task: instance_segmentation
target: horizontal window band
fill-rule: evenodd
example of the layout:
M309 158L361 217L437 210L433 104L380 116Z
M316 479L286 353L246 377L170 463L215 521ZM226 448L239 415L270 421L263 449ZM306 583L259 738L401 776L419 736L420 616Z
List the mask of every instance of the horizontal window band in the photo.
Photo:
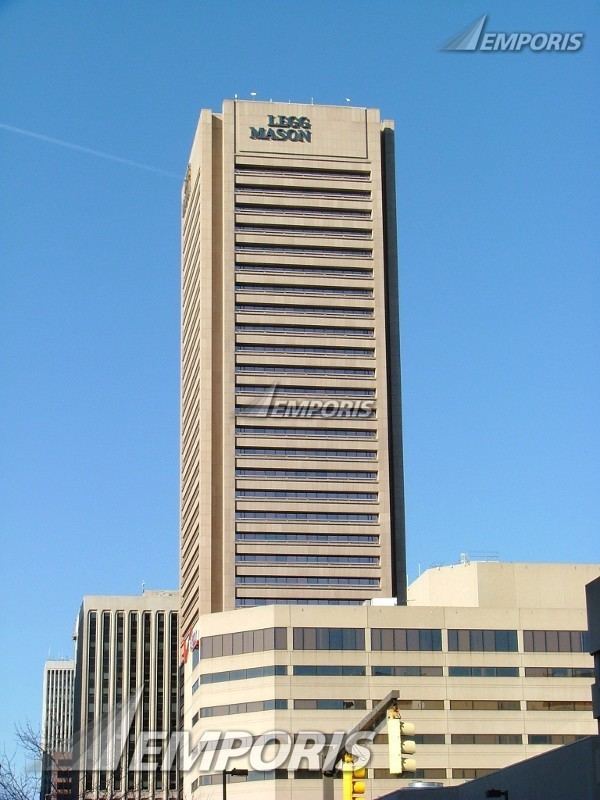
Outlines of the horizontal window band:
M209 684L221 682L225 682L275 676L283 676L287 675L287 666L283 665L267 665L257 667L233 670L202 674L199 679L199 684Z
M318 337L318 336L337 337L344 338L349 337L374 338L374 328L355 328L338 326L310 325L292 325L269 323L237 323L235 327L236 333L259 334L272 334L283 335L290 334L295 336L304 335Z
M281 364L258 364L236 363L235 368L236 374L255 374L292 375L297 374L302 375L343 376L365 378L375 378L375 369L363 367L345 367L313 366Z
M266 700L207 707L203 707L199 709L199 714L200 718L247 713L252 713L270 710L284 710L288 708L288 701L283 699Z
M562 745L571 744L587 737L583 734L534 734L530 733L528 736L528 744L533 745Z
M378 473L374 471L344 470L322 470L316 469L312 470L296 469L256 468L236 468L235 473L236 477L241 478L252 478L304 480L328 480L333 481L356 480L362 480L369 481L376 480Z
M269 353L276 355L280 353L284 355L325 356L332 356L338 358L373 358L375 355L375 348L371 347L339 347L335 345L269 344L248 344L242 343L235 346L235 353Z
M251 781L270 781L275 780L288 779L288 771L284 769L277 769L268 771L250 771L247 776L232 776L231 781L233 783ZM222 786L223 777L222 772L212 774L202 774L192 782L191 787L193 793L199 786L210 786L215 785Z
M371 651L442 651L441 629L401 628L371 628Z
M293 627L293 650L346 650L361 651L365 649L365 632L363 628L346 627L342 628L326 627Z
M249 263L243 264L239 263L235 265L235 270L239 272L248 272L264 274L268 273L273 274L296 274L335 277L373 278L373 269L361 267L346 268L326 267L302 265L282 264L255 264Z
M293 706L295 710L366 710L366 699L351 699L345 700L343 699L323 698L317 699L297 699L293 701Z
M314 586L334 588L339 586L358 587L379 587L379 578L344 576L296 576L280 575L276 576L262 575L236 575L235 581L237 585L274 586L280 585L295 586Z
M401 710L417 710L421 711L442 710L444 709L444 700L439 699L408 699L398 698L396 705ZM380 700L373 700L372 704L374 708Z
M514 652L518 651L517 638L517 632L513 630L453 629L448 629L448 650L466 652Z
M281 294L336 296L370 298L374 297L372 288L352 287L322 286L314 286L283 284L249 283L236 282L235 287L236 292Z
M332 396L374 398L376 393L374 388L334 386L302 386L274 384L246 384L238 383L235 387L236 394L268 394L274 397L281 395L309 395Z
M380 665L371 667L371 676L376 677L439 677L443 676L443 670L442 666L428 666Z
M289 428L273 426L258 426L236 425L235 432L236 435L282 437L282 436L305 437L340 438L356 438L367 439L376 438L377 430L342 428L307 428L299 427Z
M356 491L305 490L267 489L237 489L235 493L236 498L241 499L245 498L295 500L342 500L362 502L376 502L378 499L378 492Z
M255 243L235 243L235 253L286 253L292 255L305 255L330 257L357 258L363 258L368 259L372 258L373 253L372 249L362 249L358 248L354 249L333 246L307 245L299 245Z
M525 652L589 652L589 637L587 631L577 630L524 630L523 634L524 648Z
M238 553L235 558L236 564L280 564L284 566L291 564L322 565L332 564L354 566L358 565L363 566L378 566L380 562L379 557L374 556L346 555L324 555L302 554L292 554L286 553L280 554Z
M235 232L242 234L256 234L296 237L300 236L315 237L353 239L372 239L372 229L328 227L319 227L310 225L296 226L280 224L237 223L235 226Z
M529 700L525 702L528 711L592 711L592 701L578 701L542 700Z
M264 448L240 446L236 448L236 456L241 457L264 458L322 459L335 460L372 460L377 458L377 450L322 449L301 448L281 447L268 447Z
M449 710L460 711L521 711L520 700L449 700Z
M330 522L349 522L376 523L379 519L379 515L374 513L350 512L315 512L281 511L246 510L242 511L236 511L236 520L254 519L261 520L273 520L293 522L313 521Z
M238 597L236 600L236 607L249 607L275 605L362 605L365 601L362 599L319 598L280 598L282 597L272 598L264 597L260 598Z
M306 400L303 404L292 401L285 403L279 399L274 405L235 405L235 416L253 416L275 418L302 419L310 418L335 419L373 419L377 417L376 409L357 407L347 408L333 400L323 403L319 401L311 401L319 404L313 409Z
M379 543L379 536L368 534L340 534L318 533L294 533L272 532L242 532L238 531L235 538L237 542L272 542L274 541L283 543L310 542L321 544L348 544L359 545L366 544L370 545Z
M373 358L375 353L375 348L359 347L349 347L330 345L299 345L252 343L239 343L235 345L235 352L240 353L252 352L274 354L309 355L318 355L338 357L367 358Z
M295 676L325 677L334 676L350 677L351 676L366 676L366 666L342 665L294 665L291 672Z
M299 206L277 205L239 202L235 204L235 213L240 214L270 215L285 216L316 217L321 217L337 219L371 219L371 211L366 209L349 209L335 208L323 206Z
M362 170L352 170L300 167L296 167L290 166L282 167L267 165L247 165L237 164L234 169L234 175L269 175L275 177L300 177L322 179L358 180L365 181L370 180L371 175L370 171Z
M593 667L525 667L525 677L564 678L562 677L573 678L583 678L587 679L594 678L594 671Z
M267 186L258 184L244 183L240 180L235 180L235 187L236 193L255 194L266 196L287 196L310 197L326 199L343 199L367 201L371 199L371 191L367 189L356 189L344 187L335 187L331 186L323 187L295 186Z
M449 666L448 671L449 677L519 677L519 667L497 666L490 666L486 667L476 666Z
M282 303L280 304L258 303L235 303L235 311L238 313L259 313L264 315L275 314L282 314L304 316L312 315L317 316L337 316L342 318L355 317L363 317L372 318L374 313L372 308L346 307L312 305L308 306Z
M451 744L456 745L523 745L523 734L471 734L451 733Z

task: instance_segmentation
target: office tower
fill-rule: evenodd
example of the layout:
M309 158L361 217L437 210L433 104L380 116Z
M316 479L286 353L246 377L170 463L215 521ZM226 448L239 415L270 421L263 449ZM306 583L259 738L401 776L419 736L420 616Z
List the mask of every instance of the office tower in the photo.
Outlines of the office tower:
M42 755L41 800L70 797L71 791L71 782L70 759L72 746L73 724L73 700L75 661L66 660L49 660L44 664L41 740Z
M394 179L393 126L374 109L225 100L221 114L202 110L183 188L182 257L181 542L181 631L190 631L200 615L247 606L270 604L358 604L377 596L405 599L404 514Z
M136 746L144 732L158 732L163 735L161 746L178 728L178 668L179 664L178 593L174 591L146 591L138 596L85 596L77 619L73 766L77 771L78 796L87 798L136 797L167 799L177 797L177 768L145 770L130 769Z
M251 608L202 616L198 624L198 638L184 666L185 696L184 729L191 731L193 747L206 731L247 731L255 738L268 731L320 731L326 734L354 727L389 690L399 690L402 717L416 724L417 773L389 775L386 726L376 735L368 768L366 797L380 797L417 779L434 780L450 786L485 775L505 766L595 733L590 687L594 672L586 632L585 585L600 573L599 564L513 564L494 562L474 562L429 569L408 586L408 605L392 607L374 604L349 608L282 606ZM231 799L252 797L321 800L323 792L321 772L285 762L259 771L246 755L230 766L249 769L248 785L230 785L228 795ZM182 775L185 798L205 800L218 796L223 776L214 764L202 773L197 766ZM339 780L334 796L342 796Z

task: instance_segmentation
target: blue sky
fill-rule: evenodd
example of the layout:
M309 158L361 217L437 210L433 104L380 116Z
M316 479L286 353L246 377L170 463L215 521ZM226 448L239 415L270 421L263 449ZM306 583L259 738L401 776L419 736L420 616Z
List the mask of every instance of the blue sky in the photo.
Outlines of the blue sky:
M176 587L178 553L179 191L199 110L233 96L341 104L377 106L396 123L406 489L409 575L434 563L457 561L460 553L494 553L504 560L598 561L598 313L599 21L596 1L542 2L491 1L261 2L44 2L0 0L1 306L1 577L0 742L12 748L14 721L39 719L44 658L70 654L73 623L83 593L135 593L142 587ZM491 31L584 31L585 47L576 54L461 54L440 52L440 46L487 11ZM116 156L119 162L13 131L13 127Z

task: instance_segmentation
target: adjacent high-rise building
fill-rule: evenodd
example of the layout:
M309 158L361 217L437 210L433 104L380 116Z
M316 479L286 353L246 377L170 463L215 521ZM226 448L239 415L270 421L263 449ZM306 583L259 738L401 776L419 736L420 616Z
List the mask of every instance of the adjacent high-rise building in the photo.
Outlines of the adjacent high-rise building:
M76 652L73 766L77 798L138 798L142 796L151 800L168 800L177 796L178 780L176 763L169 770L132 768L136 746L140 746L144 733L158 732L157 740L161 749L178 727L178 670L179 666L178 591L147 591L137 596L85 596L79 613L76 632Z
M63 797L71 797L71 775L70 762L73 733L73 714L75 661L63 659L46 661L44 667L41 739L42 759L41 788L41 800L52 800Z
M393 128L375 109L226 100L220 113L202 110L192 149L183 192L182 261L181 538L181 629L189 632L200 615L242 607L272 604L361 604L367 598L393 596L405 603L405 552Z

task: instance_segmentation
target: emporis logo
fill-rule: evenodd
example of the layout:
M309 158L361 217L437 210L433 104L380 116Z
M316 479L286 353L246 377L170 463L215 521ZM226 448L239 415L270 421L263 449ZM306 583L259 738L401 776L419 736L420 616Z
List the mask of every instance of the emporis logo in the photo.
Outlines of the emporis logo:
M442 49L451 52L519 52L526 50L533 52L577 52L583 47L584 33L580 32L489 32L485 30L487 15L483 15L464 31L451 39Z
M338 763L342 747L354 756L356 767L369 765L375 732L338 729L328 734L314 729L291 732L284 730L267 730L262 733L234 729L230 730L208 729L192 738L191 731L142 730L144 713L143 693L141 689L125 703L100 716L87 729L83 737L75 737L69 768L82 775L86 772L107 773L109 777L124 769L133 773L155 772L158 768L165 773L177 767L182 771L217 772L228 769L240 759L255 772L265 772L281 768L294 771L307 768L315 771L334 772Z
M362 419L375 417L375 398L351 398L347 397L313 398L285 396L283 390L279 390L277 385L273 385L258 401L252 404L236 404L236 414L253 416L283 418L320 418L324 419L347 418Z

